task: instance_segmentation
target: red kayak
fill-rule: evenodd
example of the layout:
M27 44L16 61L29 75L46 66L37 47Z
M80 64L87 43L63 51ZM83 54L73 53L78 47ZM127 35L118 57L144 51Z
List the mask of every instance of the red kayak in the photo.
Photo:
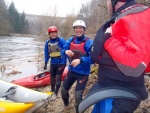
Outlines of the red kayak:
M29 88L36 88L46 86L50 84L50 72L43 72L45 73L41 73L37 75L33 75L23 78L15 80L12 81L12 83L23 86ZM61 81L62 79L63 81L66 76L68 71L68 68L65 68L65 69L62 76Z

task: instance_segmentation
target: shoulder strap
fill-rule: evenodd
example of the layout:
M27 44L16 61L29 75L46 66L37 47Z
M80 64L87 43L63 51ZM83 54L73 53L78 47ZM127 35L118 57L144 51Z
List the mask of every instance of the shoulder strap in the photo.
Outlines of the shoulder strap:
M145 11L148 7L145 6L140 4L135 4L137 5L134 5L123 10L115 15L109 20L106 22L108 25L112 24L115 20L116 21L125 16L131 14L139 13Z
M144 11L149 7L144 6L140 4L135 4L137 5L134 5L125 9L126 10L122 10L119 15L115 18L115 22L116 21L125 16L131 14L139 13Z

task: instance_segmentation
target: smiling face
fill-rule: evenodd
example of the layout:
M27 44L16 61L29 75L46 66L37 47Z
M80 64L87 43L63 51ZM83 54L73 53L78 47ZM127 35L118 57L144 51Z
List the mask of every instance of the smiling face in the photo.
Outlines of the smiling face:
M85 30L83 26L76 26L74 27L74 31L76 35L76 36L81 37L85 32Z
M57 32L50 32L49 35L51 39L55 39L57 36Z

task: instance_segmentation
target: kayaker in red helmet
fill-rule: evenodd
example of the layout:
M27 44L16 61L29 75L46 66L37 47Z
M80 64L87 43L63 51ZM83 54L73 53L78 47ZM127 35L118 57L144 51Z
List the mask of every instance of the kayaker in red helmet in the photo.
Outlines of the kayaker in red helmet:
M48 69L47 68L47 64L49 60L50 59L51 59L50 64L50 75L51 87L51 91L55 93L54 94L53 97L57 96L61 83L61 77L65 68L66 64L66 58L62 58L60 54L61 49L63 49L65 45L66 42L65 42L64 38L60 37L58 37L58 30L56 26L50 26L48 29L48 31L49 39L46 41L44 50L45 62L44 70Z
M61 51L62 57L66 57L69 59L70 63L68 67L69 70L67 76L64 81L61 88L61 93L64 104L64 107L61 112L61 113L66 111L69 105L69 90L76 81L77 84L75 90L75 103L76 113L78 113L78 106L82 99L82 96L88 80L88 77L90 73L90 66L92 62L89 56L90 54L91 44L92 46L93 41L89 38L85 36L86 25L84 21L82 20L77 20L73 23L73 28L75 33L76 34L67 40L67 44L66 48Z
M145 13L145 11L149 11L149 8L142 5L136 3L135 0L107 0L107 6L109 13L112 17L105 23L99 28L94 39L93 44L90 55L93 61L99 64L98 73L98 80L87 95L79 105L79 112L82 113L90 106L94 105L92 113L133 113L137 108L142 100L147 99L148 95L144 81L144 76L143 69L145 68L143 64L142 58L146 56L141 57L142 53L138 54L142 60L140 60L136 57L132 57L138 59L141 64L138 68L133 68L132 66L121 64L122 62L134 64L130 58L139 51L141 52L137 45L141 43L145 49L143 54L147 53L147 59L149 55L148 51L150 48L148 42L144 41L145 43L140 42L145 39L147 40L150 36L148 35L150 31L146 29L142 30L145 31L143 35L140 27L135 25L142 22L141 26L146 25L146 23L150 26L150 22L146 21L145 23L145 19L148 20L149 16L149 12ZM141 15L144 14L143 19L139 17L134 19L131 17L137 17L136 15ZM142 73L133 73L135 69L136 69ZM133 43L131 38L135 40L135 42L139 40L139 43ZM127 57L122 55L123 54L130 55L131 53L131 57ZM136 28L139 32L133 32ZM125 52L121 54L117 53L123 51ZM132 37L132 35L136 35L137 37ZM119 68L123 67L123 71ZM141 35L143 38L137 36ZM133 50L137 48L137 51ZM124 21L127 19L129 21ZM124 26L127 24L126 28ZM114 58L115 54L117 56ZM118 25L118 29L116 29Z

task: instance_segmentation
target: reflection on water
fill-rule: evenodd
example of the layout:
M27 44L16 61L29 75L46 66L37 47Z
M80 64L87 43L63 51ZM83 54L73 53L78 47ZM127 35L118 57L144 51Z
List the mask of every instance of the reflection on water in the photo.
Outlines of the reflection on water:
M29 76L29 75L38 73L39 64L36 62L38 59L38 55L42 52L43 52L44 43L42 42L38 42L33 39L35 38L27 37L8 37L4 36L6 37L0 37L0 50L1 48L0 55L0 66L1 70L0 74L0 78L4 80L9 81L19 78L26 77L24 76Z

